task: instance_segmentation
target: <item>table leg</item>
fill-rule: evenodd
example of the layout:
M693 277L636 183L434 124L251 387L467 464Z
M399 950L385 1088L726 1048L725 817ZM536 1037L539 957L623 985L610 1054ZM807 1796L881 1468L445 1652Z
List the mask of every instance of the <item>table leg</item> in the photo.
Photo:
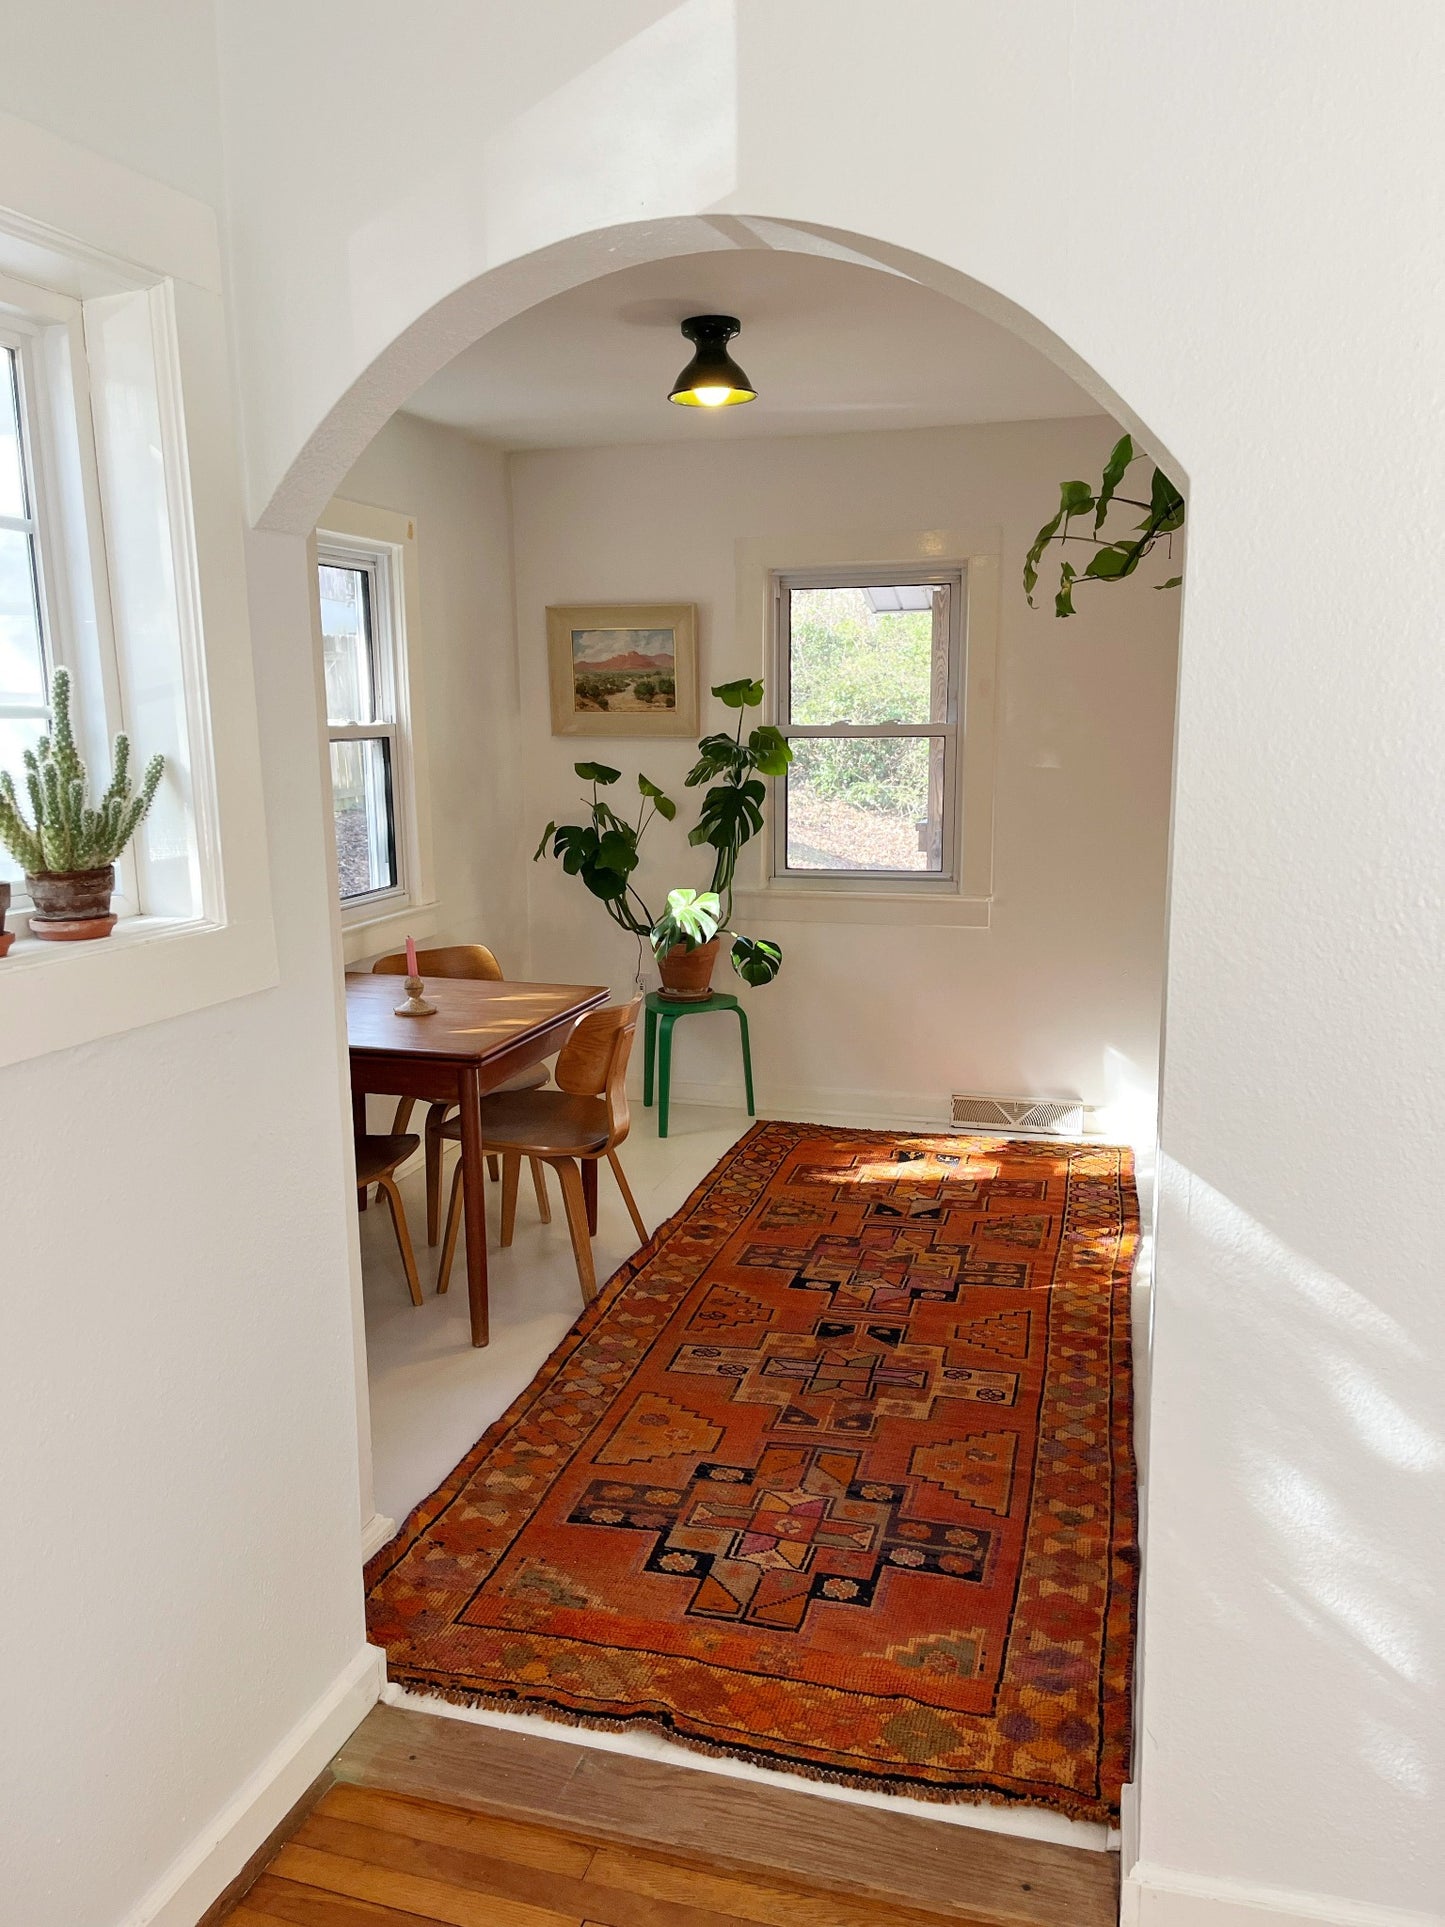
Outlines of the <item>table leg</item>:
M654 1095L654 1075L656 1042L657 1012L649 1008L645 1010L644 1029L644 1089L643 1100L645 1108L652 1106Z
M366 1097L364 1093L352 1090L352 1111L354 1138L357 1143L366 1135L367 1117ZM368 1196L367 1189L358 1187L358 1210L363 1211L367 1210Z
M745 1079L747 1114L751 1117L756 1116L755 1109L750 1047L748 1019L740 1004L735 1008L740 1026L742 1055Z
M599 1160L595 1158L580 1159L582 1186L588 1230L592 1236L596 1236L598 1225L598 1182Z
M665 1139L668 1134L672 1032L675 1019L674 1013L670 1012L660 1015L660 1066L658 1116L658 1136Z
M488 1290L485 1212L485 1160L481 1131L479 1074L475 1068L462 1067L459 1082L462 1187L472 1346L481 1347L488 1345Z

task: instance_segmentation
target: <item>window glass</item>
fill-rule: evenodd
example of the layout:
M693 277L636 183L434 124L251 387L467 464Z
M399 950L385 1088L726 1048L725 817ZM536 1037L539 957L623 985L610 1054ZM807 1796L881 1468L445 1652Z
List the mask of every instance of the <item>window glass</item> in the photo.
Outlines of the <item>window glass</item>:
M46 697L46 679L36 591L32 536L24 531L0 528L0 706L44 704Z
M794 759L786 775L787 867L791 869L937 873L941 868L943 833L941 808L943 751L942 740L917 737L859 738L815 737L793 739Z
M322 564L319 577L328 719L331 724L357 724L377 721L378 714L369 570Z
M331 760L340 896L345 901L394 887L397 877L390 743L382 737L332 741Z
M18 360L13 348L0 348L0 517L26 518L28 512L21 437L18 383Z
M790 593L791 722L801 725L941 722L946 701L947 585L888 585L880 589L851 587L796 588ZM939 653L943 654L945 676L937 675Z

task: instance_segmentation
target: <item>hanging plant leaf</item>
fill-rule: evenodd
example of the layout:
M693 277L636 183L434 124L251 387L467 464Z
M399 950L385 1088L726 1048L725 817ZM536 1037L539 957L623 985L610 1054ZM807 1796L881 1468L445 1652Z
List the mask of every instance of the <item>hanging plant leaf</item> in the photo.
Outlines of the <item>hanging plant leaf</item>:
M554 821L550 821L543 833L533 859L534 862L541 859L545 852L549 839L553 837L557 827Z
M1066 562L1061 567L1061 586L1055 597L1055 610L1057 617L1070 616L1075 613L1072 597L1072 586L1076 576L1076 572L1070 563Z
M1096 499L1094 528L1096 532L1101 528L1109 506L1129 466L1136 457L1131 436L1126 434L1114 446L1104 468L1099 494Z
M1182 576L1176 575L1159 584L1155 585L1156 591L1173 589L1182 585Z
M1094 507L1094 493L1087 483L1075 480L1066 482L1061 485L1061 513L1065 517L1086 513Z
M1058 531L1063 520L1062 510L1040 530L1027 554L1023 575L1028 602L1033 606L1033 592L1038 580L1037 566L1045 549Z
M1137 567L1142 552L1140 544L1118 543L1096 551L1083 572L1087 579L1117 579L1130 573Z
M1140 529L1149 531L1150 536L1176 531L1183 523L1185 511L1184 499L1176 487L1163 471L1156 467L1153 477L1149 515L1139 525Z

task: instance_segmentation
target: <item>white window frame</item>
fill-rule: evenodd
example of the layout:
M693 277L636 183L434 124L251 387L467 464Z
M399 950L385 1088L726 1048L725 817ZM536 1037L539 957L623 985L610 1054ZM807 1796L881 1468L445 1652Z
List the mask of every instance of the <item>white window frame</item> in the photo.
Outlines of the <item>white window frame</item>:
M956 879L952 886L906 889L889 879L832 886L825 872L812 879L773 875L771 836L757 836L742 853L735 895L737 915L762 927L800 925L988 928L992 915L997 664L999 654L1001 529L984 523L906 530L824 525L809 532L740 538L734 543L736 639L718 669L719 677L769 676L774 658L773 576L781 572L869 569L884 574L962 567L964 574Z
M942 566L837 567L773 572L771 577L772 709L778 729L790 740L923 740L943 744L943 764L939 788L940 828L940 868L936 870L838 869L792 868L788 862L788 778L780 778L773 791L772 878L779 883L807 888L956 892L959 854L958 834L966 571L961 563ZM945 644L943 719L921 723L803 725L791 719L791 598L794 591L822 588L910 586L922 583L946 585L950 591Z
M33 541L45 701L35 705L0 704L0 716L50 723L54 711L50 699L55 668L68 667L73 679L75 729L91 772L107 781L114 734L126 728L99 505L99 476L89 400L82 303L0 274L0 347L16 351L22 466L31 504L29 518L0 517L0 528L27 530ZM116 859L113 907L123 923L144 913L134 844ZM21 936L27 935L30 900L22 881L13 880L9 924Z
M7 327L25 335L27 425L40 531L48 663L71 668L81 749L96 777L107 771L112 731L127 728L139 760L159 750L167 759L161 793L117 872L123 917L103 942L58 945L30 938L24 913L7 918L18 939L0 966L0 1065L23 1061L259 992L278 981L242 538L245 523L225 327L224 277L214 209L21 120L0 116L0 272Z
M319 708L322 723L325 793L331 800L330 742L384 738L391 744L392 804L397 876L392 886L343 901L333 852L333 884L347 963L390 949L405 935L427 937L438 928L433 876L430 797L421 660L420 577L416 518L409 513L336 499L329 504L316 531L311 557ZM378 703L390 720L358 725L330 724L323 674L318 568L325 565L366 569L372 586L373 645L378 681Z

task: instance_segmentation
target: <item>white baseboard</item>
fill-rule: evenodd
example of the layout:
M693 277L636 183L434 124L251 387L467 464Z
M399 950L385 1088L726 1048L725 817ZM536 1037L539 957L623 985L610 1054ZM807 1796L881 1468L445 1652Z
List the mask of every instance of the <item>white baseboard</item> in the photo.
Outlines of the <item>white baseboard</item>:
M1124 1880L1121 1901L1121 1927L1442 1927L1445 1917L1319 1895L1267 1888L1244 1882L1188 1876L1138 1862Z
M950 1129L948 1099L940 1098L936 1104L916 1093L895 1093L832 1091L818 1092L799 1088L762 1086L757 1090L756 1107L758 1116L783 1121L873 1125L883 1128ZM741 1109L745 1098L740 1072L735 1084L672 1079L669 1102Z
M124 1917L119 1927L193 1927L305 1792L378 1699L385 1674L385 1653L369 1645L363 1646L325 1692L137 1904Z
M361 1536L361 1556L363 1565L394 1537L397 1529L395 1519L374 1512L363 1526Z

